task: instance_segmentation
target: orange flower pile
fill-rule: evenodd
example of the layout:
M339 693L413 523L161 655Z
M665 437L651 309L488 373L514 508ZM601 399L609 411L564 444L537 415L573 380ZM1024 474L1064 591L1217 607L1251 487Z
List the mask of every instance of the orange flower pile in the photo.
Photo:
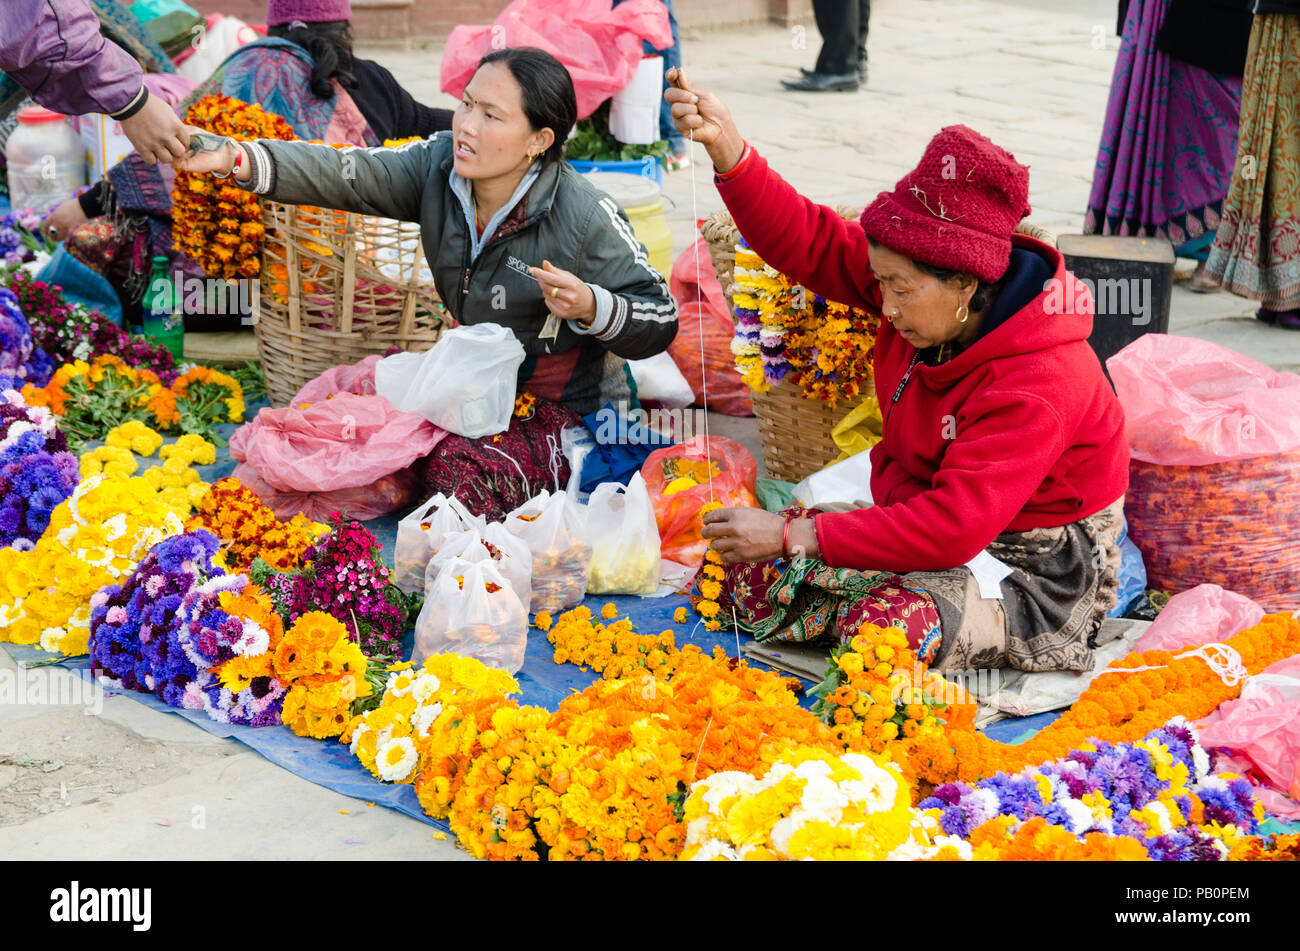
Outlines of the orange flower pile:
M534 624L547 632L547 639L554 647L553 658L556 664L570 663L592 670L611 680L630 676L643 669L650 675L662 678L676 671L684 654L676 649L674 631L666 630L657 635L640 635L634 632L630 619L622 618L606 625L594 619L589 608L581 606L560 615L552 625L549 615L539 614Z
M1151 861L1145 848L1137 839L1126 836L1112 836L1096 832L1088 834L1081 840L1062 826L1049 824L1041 817L1032 818L1011 831L1018 821L1015 816L1000 816L984 823L971 832L972 860L1000 861ZM953 847L946 847L935 857L939 860L957 859Z
M832 727L837 738L846 749L882 753L896 741L943 736L945 729L972 731L977 703L959 686L926 669L909 647L905 633L897 628L882 628L867 622L848 643L832 652L830 669L818 690L822 698L814 709Z
M285 522L278 520L273 512L251 491L235 478L227 477L212 484L196 507L195 513L186 524L186 531L202 528L209 530L223 542L223 559L229 570L244 571L259 557L276 571L297 571L301 566L301 555L317 540L329 532L328 525L311 521L300 514Z
M265 232L258 196L210 175L179 172L172 192L175 247L197 261L209 276L232 280L256 278L260 273L261 242ZM264 139L293 140L296 134L285 120L254 105L221 95L209 95L190 106L186 117L188 124L241 141Z
M1228 858L1229 861L1300 861L1300 834L1281 834L1267 837L1252 836L1244 837L1231 847Z
M1199 655L1175 660L1177 652L1151 651L1130 654L1112 666L1123 668L1152 667L1157 669L1099 676L1065 714L1021 745L1004 745L967 730L949 730L888 751L912 779L935 785L955 780L973 782L1001 771L1010 773L1064 756L1092 738L1114 743L1136 741L1180 714L1192 721L1208 715L1222 703L1239 695L1242 684L1227 686ZM1278 660L1300 653L1300 621L1286 613L1268 615L1259 623L1224 642L1239 653L1245 667L1252 676Z
M436 752L414 785L423 808L436 818L447 817L464 846L478 857L551 860L670 859L682 852L685 830L680 811L689 783L721 770L762 771L795 747L839 751L830 730L796 702L796 681L719 656L710 657L688 646L675 675L666 680L649 677L598 681L579 694L566 698L553 714L498 697L449 702L430 729Z

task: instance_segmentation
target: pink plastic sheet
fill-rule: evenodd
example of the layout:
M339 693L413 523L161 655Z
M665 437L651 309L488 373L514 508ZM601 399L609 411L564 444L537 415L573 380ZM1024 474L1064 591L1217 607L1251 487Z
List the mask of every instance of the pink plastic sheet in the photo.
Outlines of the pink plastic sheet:
M1256 797L1268 811L1283 818L1300 819L1300 717L1295 716L1300 707L1300 654L1275 663L1247 681L1239 698L1225 702L1215 712L1200 722L1200 740L1204 748L1217 752L1215 768L1232 770L1246 776L1256 787Z
M1136 642L1134 651L1172 651L1196 647L1207 643L1223 641L1259 623L1265 615L1264 609L1248 597L1212 584L1202 584L1173 596L1151 625Z
M1145 334L1106 362L1127 419L1127 435L1133 459L1170 466L1197 466L1287 453L1300 448L1300 375L1277 372L1230 349L1208 341L1164 334Z
M387 399L374 394L374 367L379 358L372 355L353 365L335 367L306 384L285 409L263 408L252 421L238 429L230 439L231 457L240 464L234 474L283 519L300 512L319 521L338 509L362 520L378 517L413 503L420 487L408 466L432 451L447 433L418 415L396 411Z
M537 47L555 56L568 70L575 86L579 118L589 116L599 105L628 84L642 59L642 39L648 40L656 50L671 46L672 38L666 7L658 0L628 0L612 10L610 0L513 0L490 26L456 26L447 40L443 56L440 83L442 91L460 97L483 56L496 49L523 46Z

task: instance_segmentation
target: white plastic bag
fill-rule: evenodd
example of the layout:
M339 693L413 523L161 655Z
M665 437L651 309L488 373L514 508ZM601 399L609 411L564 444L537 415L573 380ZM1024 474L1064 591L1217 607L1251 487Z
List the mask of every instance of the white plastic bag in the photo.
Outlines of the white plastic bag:
M492 563L513 589L523 605L531 604L532 554L526 543L506 530L502 523L491 523L483 527L473 526L460 533L445 535L437 551L430 560L425 575L425 591L445 565L457 558L467 561Z
M617 483L600 483L593 492L588 505L589 542L592 550L587 590L591 594L622 594L651 595L659 585L660 539L652 503L643 478L638 471L625 488Z
M395 543L393 583L407 595L424 587L426 567L447 534L463 532L471 528L482 529L487 525L482 518L471 513L453 496L449 498L439 493L399 521Z
M413 661L417 666L433 654L449 652L472 657L515 674L523 665L526 650L528 618L527 611L503 576L490 561L480 562L453 559L444 565L426 592L426 601L416 622Z
M652 144L660 138L660 103L663 88L664 68L662 56L649 56L642 59L628 84L611 98L609 125L611 134L619 141L630 144Z
M506 529L526 543L533 555L531 613L545 611L553 614L576 606L586 594L591 549L587 541L586 513L563 491L552 494L544 491L510 513L504 523Z
M376 366L375 389L399 410L417 413L447 431L472 439L504 432L508 427L514 406L518 369L525 357L523 346L509 329L493 323L457 327L445 332L431 350L421 355L398 354L382 359Z
M873 503L870 489L871 467L869 453L864 451L855 454L842 462L835 463L809 476L796 485L793 492L795 499L807 508L833 503L863 504L868 505Z
M628 361L627 365L631 372L636 385L638 399L645 401L655 401L668 408L678 409L690 406L695 398L691 386L669 353L665 351L645 359Z

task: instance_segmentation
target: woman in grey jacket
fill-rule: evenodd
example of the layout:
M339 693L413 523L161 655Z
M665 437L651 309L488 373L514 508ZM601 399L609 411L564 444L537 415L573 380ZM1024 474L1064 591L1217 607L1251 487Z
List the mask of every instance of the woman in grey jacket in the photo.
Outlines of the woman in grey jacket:
M677 333L676 306L664 277L651 266L622 209L573 170L562 158L563 141L577 116L572 80L560 62L541 50L515 47L486 55L466 88L449 132L397 148L343 148L284 141L228 142L219 150L187 156L174 164L177 169L232 177L238 185L282 202L316 205L418 222L437 289L453 316L462 324L491 322L509 327L525 348L517 391L538 396L542 430L521 434L519 452L501 461L506 435L486 449L454 437L444 440L434 455L425 483L435 491L474 495L466 469L500 460L505 469L471 475L481 486L483 512L493 514L524 493L565 478L557 431L626 389L623 359L642 359L664 351ZM509 472L516 484L503 494L495 488Z

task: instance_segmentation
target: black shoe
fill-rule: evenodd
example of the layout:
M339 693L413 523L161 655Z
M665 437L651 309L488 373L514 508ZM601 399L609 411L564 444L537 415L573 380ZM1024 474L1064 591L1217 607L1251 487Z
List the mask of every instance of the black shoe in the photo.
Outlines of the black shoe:
M868 68L866 60L860 60L857 65L857 71L859 83L865 86L868 76ZM810 70L801 67L800 72L805 77L811 77L819 75L815 70Z
M857 72L845 74L835 75L814 73L799 80L782 80L781 84L785 88L792 91L856 91L860 85Z

